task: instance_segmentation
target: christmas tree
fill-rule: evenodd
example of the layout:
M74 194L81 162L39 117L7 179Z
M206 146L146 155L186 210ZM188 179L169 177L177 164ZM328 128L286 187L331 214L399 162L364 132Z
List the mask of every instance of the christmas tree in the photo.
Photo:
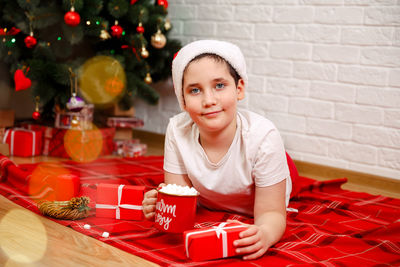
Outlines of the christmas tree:
M117 62L122 68L124 73L123 80L112 80L107 82L111 89L120 93L116 99L121 109L128 109L132 104L132 99L136 97L142 98L151 104L157 103L159 95L151 86L151 83L167 78L170 74L170 68L173 57L180 47L179 41L167 39L171 26L167 14L168 0L65 0L61 1L45 0L0 0L0 58L8 65L14 81L16 90L31 88L34 100L40 101L42 109L42 115L53 114L55 105L63 109L77 91L77 79L82 73L82 68L89 59L101 55ZM98 106L103 107L110 103Z

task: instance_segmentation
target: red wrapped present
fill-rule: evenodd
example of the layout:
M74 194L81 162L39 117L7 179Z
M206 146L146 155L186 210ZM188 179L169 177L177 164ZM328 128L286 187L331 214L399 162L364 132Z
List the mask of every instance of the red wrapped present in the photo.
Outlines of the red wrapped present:
M128 128L132 128L130 129L141 127L143 127L144 124L143 120L140 119L136 117L109 117L107 120L107 126L109 127Z
M248 228L247 226L237 223L230 223L224 222L216 226L193 230L189 230L184 232L185 249L187 257L195 261L199 261L229 257L237 255L235 251L235 247L233 245L233 241L239 239L239 233Z
M97 187L96 214L96 217L105 217L118 219L133 220L143 220L142 202L144 197L145 186L120 185L114 184L99 184Z
M71 129L70 130L50 127L45 127L44 136L43 155L57 157L71 158L78 161L88 161L93 160L100 156L108 155L112 154L114 146L113 144L113 140L115 132L115 128L104 128L89 130L83 130L85 131Z
M139 144L140 142L140 140L138 139L122 140L118 139L114 139L113 141L114 145L114 149L113 153L117 155L122 156L123 154L123 148L124 144Z
M146 154L147 150L147 146L146 144L136 143L124 143L123 146L123 156L126 157L134 157L143 156Z
M40 155L42 154L42 148L43 142L42 135L42 131L29 130L22 128L12 128L14 129L9 129L5 131L4 138L4 143L9 144L10 155L25 157Z
M93 121L94 105L92 104L85 104L85 106L78 112L72 112L56 111L55 126L56 128L69 129L73 128L74 121L80 128L85 130L92 129L93 127Z
M29 130L40 131L44 132L47 127L43 125L36 124L32 124L24 123L20 125L21 127ZM43 136L44 138L44 133Z
M38 165L29 177L27 183L29 187L28 190L29 195L33 196L37 196L37 199L51 201L57 200L58 201L65 201L69 200L73 197L79 196L80 188L80 178L73 174L67 172L63 167L58 164L52 163L43 163Z

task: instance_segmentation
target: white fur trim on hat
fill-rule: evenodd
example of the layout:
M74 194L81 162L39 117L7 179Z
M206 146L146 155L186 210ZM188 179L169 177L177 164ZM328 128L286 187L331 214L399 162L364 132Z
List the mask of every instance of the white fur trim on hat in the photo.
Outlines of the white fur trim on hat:
M201 54L208 53L215 54L223 58L236 70L240 77L247 86L248 79L246 69L246 63L243 55L239 47L231 43L222 41L212 40L200 40L188 44L179 50L172 63L172 78L175 91L181 110L184 110L184 101L182 91L182 85L183 73L188 63L197 56Z

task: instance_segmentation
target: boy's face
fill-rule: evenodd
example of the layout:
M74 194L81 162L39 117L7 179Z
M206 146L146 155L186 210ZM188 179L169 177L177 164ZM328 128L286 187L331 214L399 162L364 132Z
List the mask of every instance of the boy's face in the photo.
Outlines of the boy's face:
M222 131L231 125L234 130L236 127L236 115L237 101L244 98L244 84L241 78L236 87L234 79L229 72L227 64L208 57L204 57L189 64L184 73L183 86L183 93L185 106L185 110L188 112L192 119L198 126L200 130L210 132L215 132Z

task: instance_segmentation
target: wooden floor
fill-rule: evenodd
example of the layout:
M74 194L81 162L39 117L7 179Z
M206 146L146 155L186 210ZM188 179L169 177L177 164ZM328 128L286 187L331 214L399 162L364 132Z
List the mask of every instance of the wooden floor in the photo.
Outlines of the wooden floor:
M152 263L75 231L29 211L0 196L0 266L131 266L157 266ZM305 162L295 161L300 175L320 180L348 177L348 182L343 185L343 189L365 192L372 194L400 198L400 181L367 174L350 171L313 164ZM134 137L149 145L147 155L163 155L164 136L135 130ZM26 158L10 157L13 161L19 164L46 161L58 161L62 159L41 156L40 157Z

